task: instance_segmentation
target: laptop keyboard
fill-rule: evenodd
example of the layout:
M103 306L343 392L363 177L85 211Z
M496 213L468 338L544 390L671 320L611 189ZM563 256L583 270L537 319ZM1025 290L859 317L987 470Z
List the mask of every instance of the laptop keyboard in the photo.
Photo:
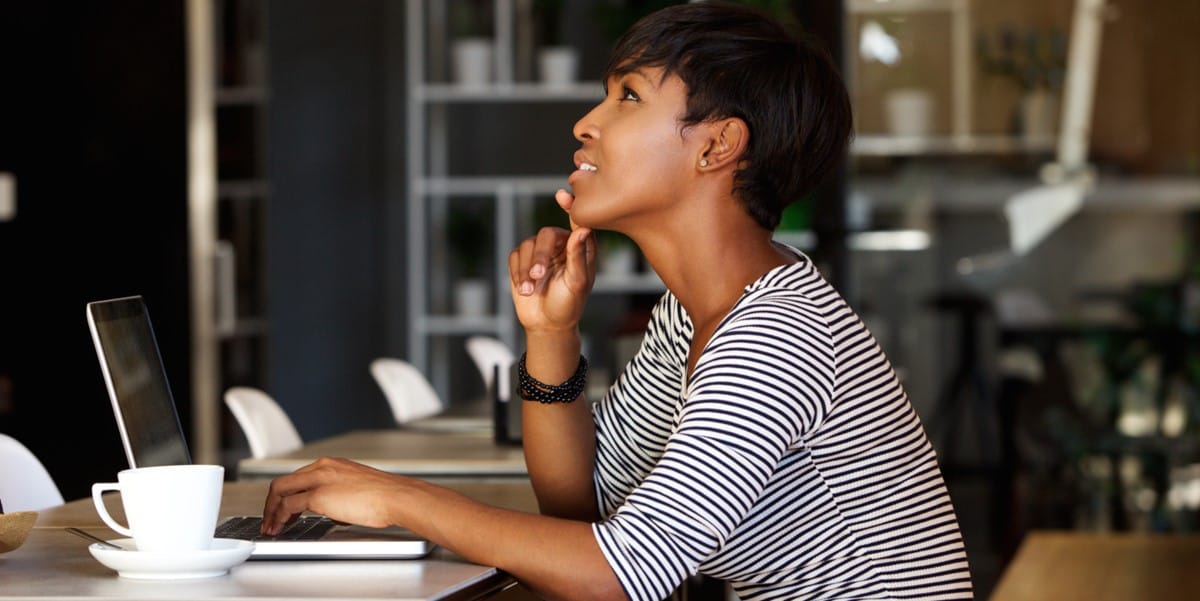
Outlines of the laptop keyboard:
M318 540L337 524L333 519L320 516L309 516L300 518L285 528L278 536L263 536L260 532L262 518L257 516L243 516L229 519L218 526L215 533L216 538L228 538L246 540Z

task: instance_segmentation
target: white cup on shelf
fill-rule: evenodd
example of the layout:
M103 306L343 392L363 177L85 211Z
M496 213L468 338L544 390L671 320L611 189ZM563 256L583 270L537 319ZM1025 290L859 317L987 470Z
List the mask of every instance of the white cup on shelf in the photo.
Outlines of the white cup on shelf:
M134 540L138 551L157 552L181 552L207 550L211 548L220 505L225 468L218 465L170 465L127 469L118 473L118 482L97 483L92 486L92 496L97 512L106 525L115 531ZM110 515L101 495L106 491L119 491L128 525L121 525Z
M917 88L900 88L888 91L885 95L885 105L888 127L891 134L900 137L912 137L916 138L930 136L933 130L934 98L928 90Z
M579 54L575 47L565 46L548 46L540 49L538 55L539 76L542 84L551 88L562 88L569 87L577 81Z
M493 41L487 38L468 37L456 39L453 43L452 53L455 83L461 86L471 88L484 88L492 82L493 60Z

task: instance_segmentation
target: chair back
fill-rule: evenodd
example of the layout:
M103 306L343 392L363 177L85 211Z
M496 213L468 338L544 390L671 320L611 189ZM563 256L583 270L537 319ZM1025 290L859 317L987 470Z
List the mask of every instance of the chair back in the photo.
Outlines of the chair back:
M302 440L289 417L276 400L264 391L251 387L232 387L225 392L224 399L225 403L238 422L249 444L252 457L261 458L290 452L302 446Z
M444 408L436 392L425 376L410 363L401 359L388 357L381 357L372 361L369 366L370 372L384 393L397 424L403 424L435 415L442 412Z
M468 338L465 343L467 352L480 373L485 385L489 392L493 390L494 385L497 392L497 398L506 400L510 391L509 378L509 372L516 359L514 354L507 344L496 338L489 336L476 335ZM499 376L499 382L495 382L497 372Z
M64 500L58 487L39 459L23 444L11 436L0 434L0 500L4 512L35 511L62 504Z

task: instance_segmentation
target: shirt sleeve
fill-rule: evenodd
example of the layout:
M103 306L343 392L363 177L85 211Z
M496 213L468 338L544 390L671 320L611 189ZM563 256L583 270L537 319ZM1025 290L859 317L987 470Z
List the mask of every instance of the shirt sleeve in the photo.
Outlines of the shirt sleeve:
M827 321L811 304L787 296L742 304L729 315L708 344L685 391L684 403L661 457L644 480L609 518L592 526L598 542L631 600L662 600L722 546L759 497L784 453L827 414L834 384L834 351Z

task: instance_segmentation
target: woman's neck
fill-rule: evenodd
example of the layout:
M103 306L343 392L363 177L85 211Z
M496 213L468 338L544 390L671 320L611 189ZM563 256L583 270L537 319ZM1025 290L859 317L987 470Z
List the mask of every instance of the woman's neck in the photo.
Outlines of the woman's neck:
M709 220L708 224L696 219L685 228L660 228L650 236L638 236L636 232L631 235L638 243L647 261L682 305L696 326L719 322L743 294L745 289L773 268L797 261L795 257L775 245L771 240L772 232L759 227L747 216L744 221L751 225L725 220Z

